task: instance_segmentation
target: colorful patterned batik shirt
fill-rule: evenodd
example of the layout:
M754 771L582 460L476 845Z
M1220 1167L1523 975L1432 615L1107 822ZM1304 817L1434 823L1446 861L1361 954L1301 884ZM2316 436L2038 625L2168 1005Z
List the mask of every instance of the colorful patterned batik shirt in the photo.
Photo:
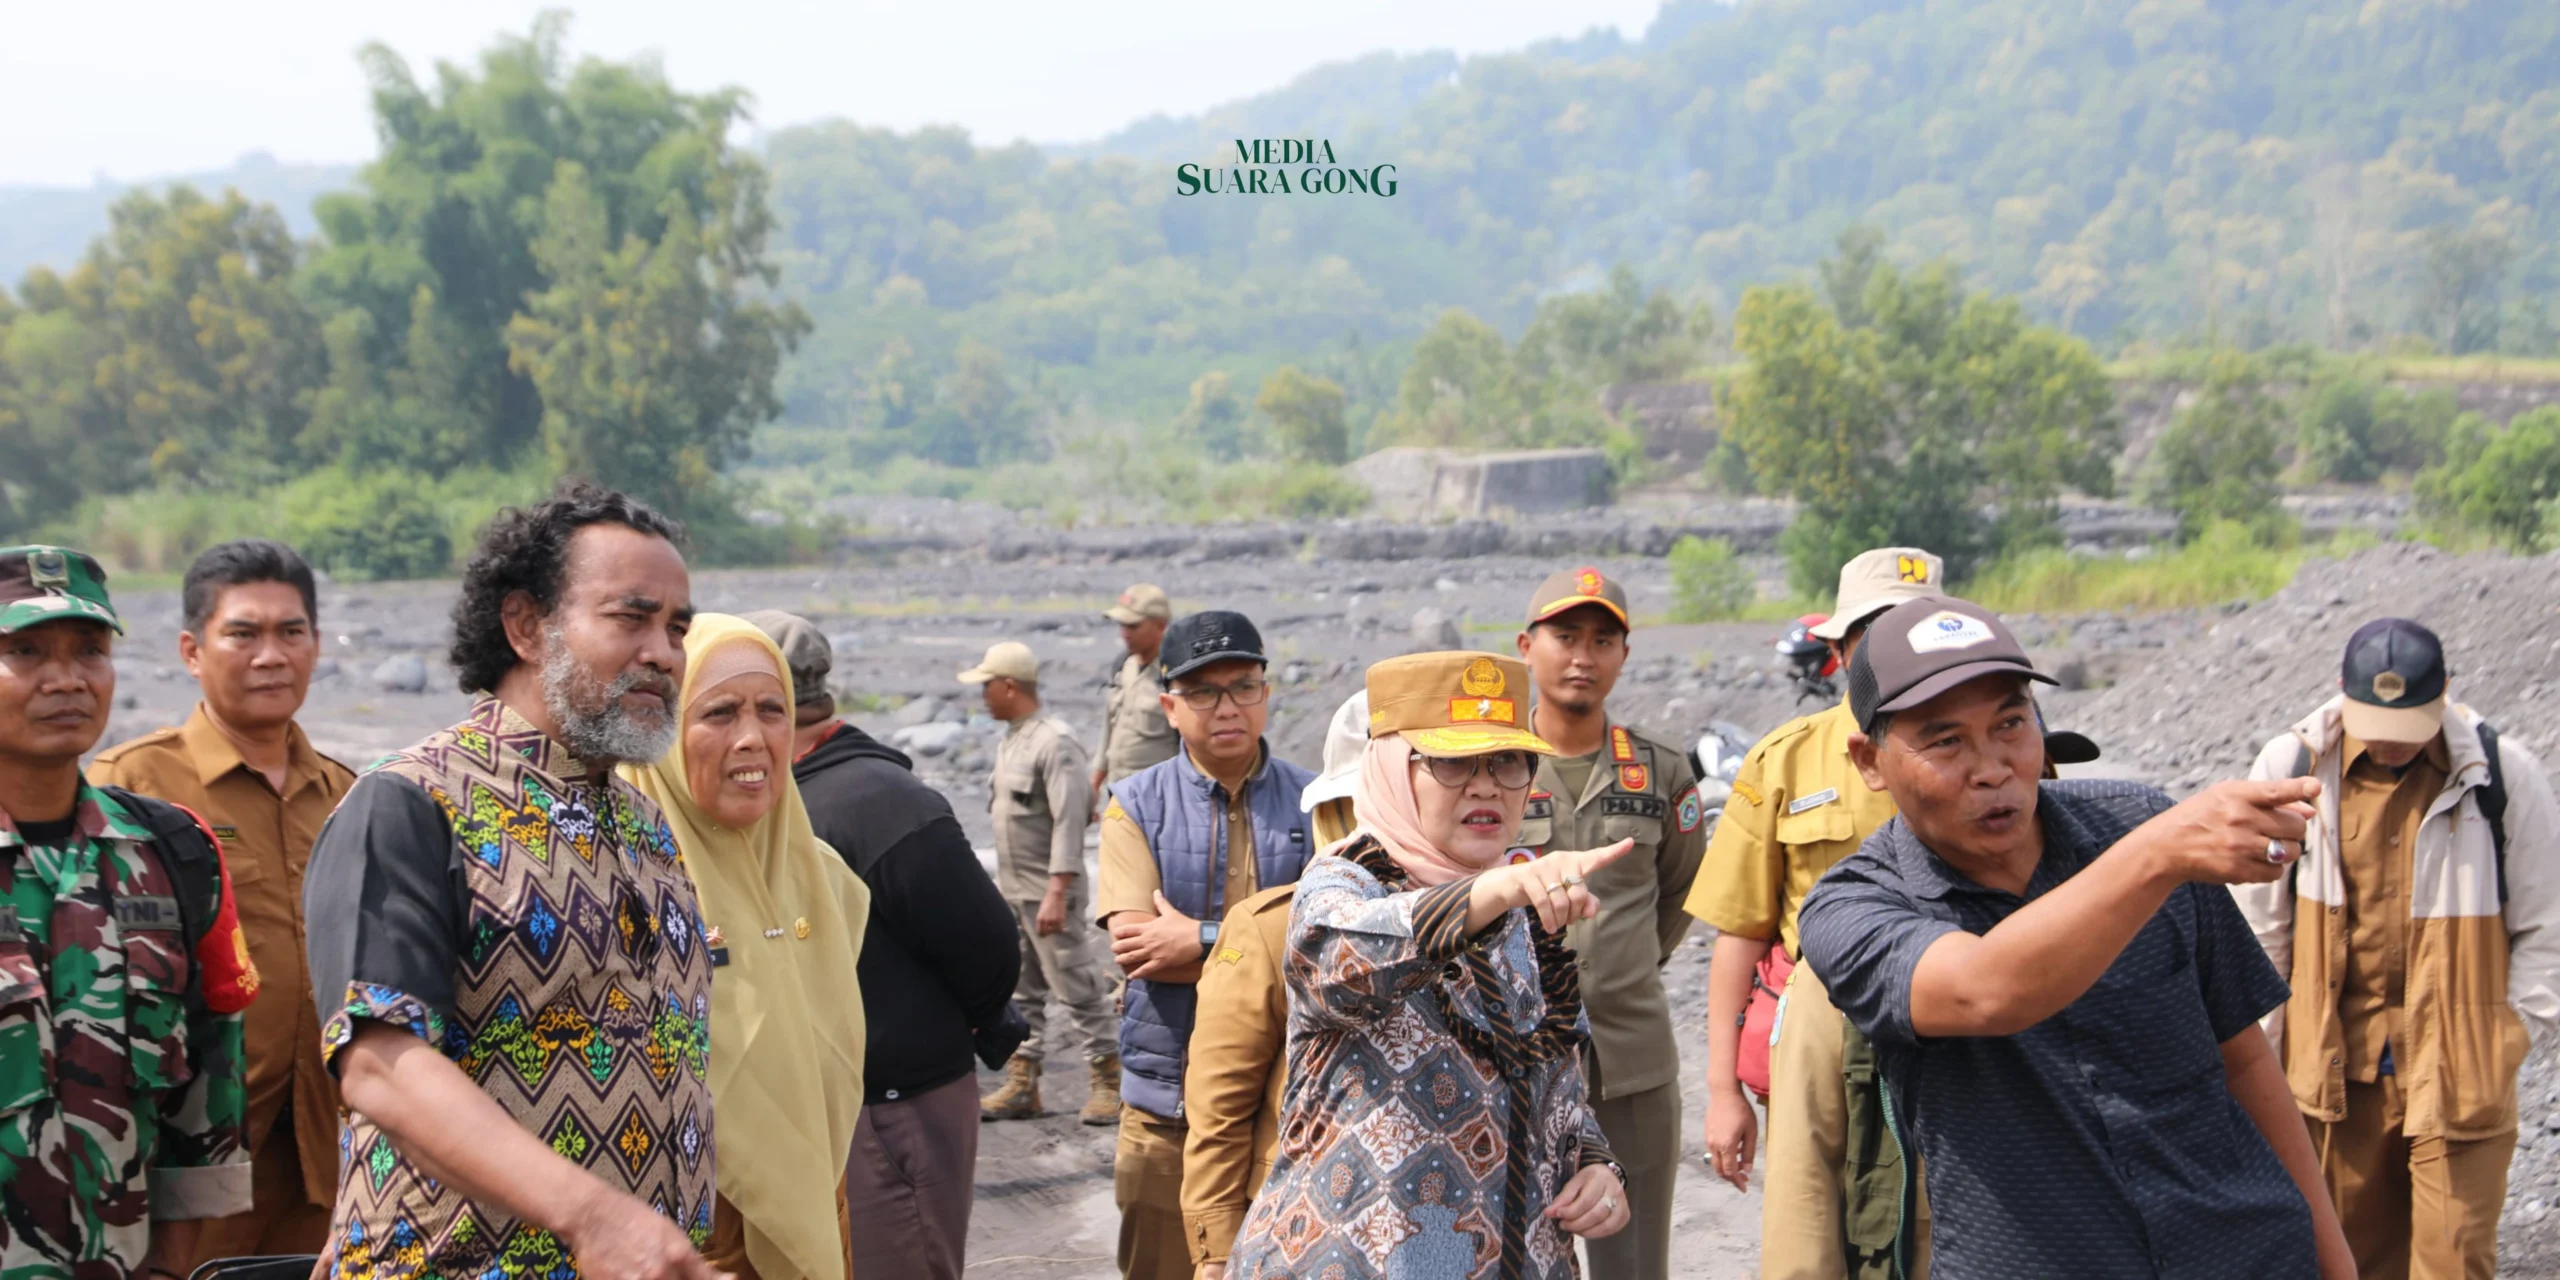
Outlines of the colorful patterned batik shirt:
M192 967L172 881L141 823L111 798L83 786L70 822L19 826L0 813L0 1277L125 1280L143 1269L154 1219L209 1218L251 1209L250 1169L242 1140L244 1098L240 1015L212 1013L186 995Z
M333 1065L360 1021L373 1020L417 1034L453 1061L523 1127L609 1185L653 1206L703 1242L712 1222L714 1187L708 1066L711 960L701 937L696 896L659 809L626 782L590 769L495 700L483 700L465 722L381 762L358 781L317 840L304 883L314 993L321 1005L323 1046ZM370 1121L349 1112L341 1128L342 1176L330 1243L336 1280L569 1278L577 1266L560 1240L428 1178Z
M1416 890L1371 835L1310 863L1297 887L1282 967L1289 994L1288 1070L1275 1161L1232 1250L1226 1272L1239 1280L1569 1280L1578 1273L1573 1244L1545 1211L1581 1167L1614 1160L1588 1104L1580 1056L1589 1034L1578 991L1578 966L1559 936L1540 933L1526 910L1512 910L1479 934L1465 932L1472 879Z

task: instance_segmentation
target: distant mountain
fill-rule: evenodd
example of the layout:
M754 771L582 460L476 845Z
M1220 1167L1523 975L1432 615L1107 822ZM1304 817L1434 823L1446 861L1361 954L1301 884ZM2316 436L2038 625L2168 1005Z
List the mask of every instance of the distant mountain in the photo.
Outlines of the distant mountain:
M154 178L136 182L102 182L83 189L0 184L0 287L14 288L29 268L41 265L63 270L79 261L91 239L106 230L108 209L118 197L138 187L161 190L176 184L188 184L210 195L234 187L251 200L275 205L299 236L314 232L312 205L318 195L350 185L358 168L354 165L288 165L262 151L245 154L228 169Z

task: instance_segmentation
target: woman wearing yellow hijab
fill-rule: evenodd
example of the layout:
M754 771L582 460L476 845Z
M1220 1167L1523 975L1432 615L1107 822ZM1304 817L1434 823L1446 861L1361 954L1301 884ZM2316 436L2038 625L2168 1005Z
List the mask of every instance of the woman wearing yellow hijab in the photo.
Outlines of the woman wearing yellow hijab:
M714 952L710 1069L718 1198L707 1258L740 1280L848 1280L839 1191L863 1096L865 1024L856 968L869 913L869 892L839 856L815 836L790 770L794 693L783 654L760 629L733 616L697 616L687 637L679 739L666 757L650 766L624 766L626 775L662 807L699 895L705 942Z

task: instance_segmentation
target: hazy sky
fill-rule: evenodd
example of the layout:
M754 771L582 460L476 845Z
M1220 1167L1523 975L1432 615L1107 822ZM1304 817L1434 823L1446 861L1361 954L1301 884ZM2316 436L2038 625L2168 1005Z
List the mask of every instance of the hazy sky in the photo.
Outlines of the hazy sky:
M1492 52L1606 25L1640 36L1659 0L1095 0L1081 5L1038 0L593 0L578 8L570 39L574 53L618 58L655 51L679 88L740 84L756 95L758 124L770 127L835 116L904 129L927 123L960 123L984 140L1080 141L1097 137L1154 110L1183 114L1275 87L1314 65L1376 50ZM423 72L439 59L468 61L496 32L526 32L544 3L474 0L373 4L352 0L85 0L0 0L0 183L86 184L101 174L124 180L225 166L245 151L266 150L289 162L360 161L374 151L364 86L352 55L366 41L383 40Z

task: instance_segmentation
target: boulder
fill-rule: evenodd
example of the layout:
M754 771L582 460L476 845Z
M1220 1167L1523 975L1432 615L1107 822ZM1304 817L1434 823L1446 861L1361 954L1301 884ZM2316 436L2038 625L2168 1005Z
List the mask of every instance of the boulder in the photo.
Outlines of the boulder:
M425 660L417 654L398 654L385 660L374 668L369 677L376 687L388 692L419 694L426 691L429 676Z

